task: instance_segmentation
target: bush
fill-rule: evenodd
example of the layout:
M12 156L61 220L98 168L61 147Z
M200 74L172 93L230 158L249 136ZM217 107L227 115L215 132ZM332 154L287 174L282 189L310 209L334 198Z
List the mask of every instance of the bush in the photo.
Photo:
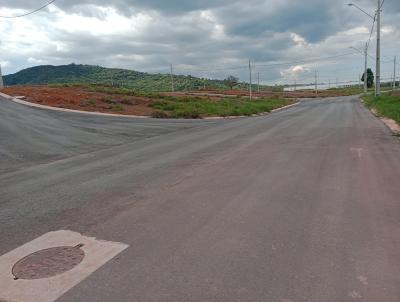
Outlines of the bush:
M153 112L151 116L154 118L170 118L170 116L167 112L163 111L157 111Z
M114 111L125 111L124 106L123 108L120 104L116 104L114 105L110 108Z
M104 96L101 98L101 102L102 101L108 104L114 103L111 98L110 96Z
M83 100L80 102L80 106L83 107L92 106L96 106L97 102L95 101L97 100L91 99L87 100Z
M136 105L136 102L133 100L127 99L129 98L125 98L119 101L119 103L126 105Z

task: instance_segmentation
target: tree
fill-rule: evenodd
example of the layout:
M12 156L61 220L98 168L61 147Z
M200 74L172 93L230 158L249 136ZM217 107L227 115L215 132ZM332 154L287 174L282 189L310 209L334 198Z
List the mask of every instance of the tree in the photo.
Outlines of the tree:
M367 70L367 86L368 88L372 88L374 83L374 75L371 69L369 67ZM365 82L364 81L365 77L365 73L364 73L361 79L361 81Z
M227 77L224 81L225 85L229 86L231 90L232 90L234 86L235 86L239 83L239 79L237 77L230 75L232 76Z

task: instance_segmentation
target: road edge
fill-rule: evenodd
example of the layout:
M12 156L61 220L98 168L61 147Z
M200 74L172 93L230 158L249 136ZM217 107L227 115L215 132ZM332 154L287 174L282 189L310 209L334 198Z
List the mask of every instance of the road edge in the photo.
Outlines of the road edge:
M396 135L400 135L400 125L394 120L383 116L379 114L375 108L370 108L364 104L366 103L364 101L360 96L359 98L360 102L375 116L379 119L390 129L392 133Z
M49 110L63 112L78 113L92 115L100 116L117 117L138 118L146 119L151 117L147 116L125 115L108 113L96 112L77 110L63 108L55 107L24 101L0 92L0 96L6 99L16 103L31 107Z
M298 102L289 105L272 110L268 112L264 112L247 116L236 116L218 117L210 117L202 118L205 120L210 120L229 119L235 119L242 118L255 117L264 116L290 108L298 105L299 103L300 105L300 101L296 101Z

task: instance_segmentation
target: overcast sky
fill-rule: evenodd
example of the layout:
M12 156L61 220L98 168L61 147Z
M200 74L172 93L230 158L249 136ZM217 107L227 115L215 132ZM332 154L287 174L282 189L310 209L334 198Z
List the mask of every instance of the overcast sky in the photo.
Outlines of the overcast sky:
M10 19L0 19L1 36L0 41L0 59L5 75L27 67L45 64L57 65L73 63L90 64L152 72L167 72L171 62L177 73L217 78L222 78L231 74L239 76L243 80L249 80L246 68L249 59L254 63L254 76L259 72L262 83L274 83L311 82L314 75L314 70L318 69L320 81L328 82L356 80L362 71L363 57L357 54L314 62L310 60L352 53L351 46L362 48L368 39L372 21L358 10L347 6L348 1L338 0L196 0L81 0L59 0L42 11L24 18ZM400 0L384 0L382 25L383 78L392 77L393 64L389 62L400 48ZM0 0L0 15L11 16L26 12L44 4L48 0ZM373 15L377 4L375 0L355 0L353 1ZM375 35L371 43L370 54L375 57ZM375 63L371 59L369 64L375 71Z

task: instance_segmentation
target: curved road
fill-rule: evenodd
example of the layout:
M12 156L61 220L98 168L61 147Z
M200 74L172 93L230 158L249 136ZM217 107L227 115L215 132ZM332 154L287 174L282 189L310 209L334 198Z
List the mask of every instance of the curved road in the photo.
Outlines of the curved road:
M127 243L128 248L60 298L61 302L92 301L213 301L322 302L371 301L399 302L400 298L400 147L398 139L353 96L320 100L303 101L298 106L263 117L213 121L168 121L86 116L82 114L55 112L26 107L0 98L0 256L50 231L69 230L106 240Z

